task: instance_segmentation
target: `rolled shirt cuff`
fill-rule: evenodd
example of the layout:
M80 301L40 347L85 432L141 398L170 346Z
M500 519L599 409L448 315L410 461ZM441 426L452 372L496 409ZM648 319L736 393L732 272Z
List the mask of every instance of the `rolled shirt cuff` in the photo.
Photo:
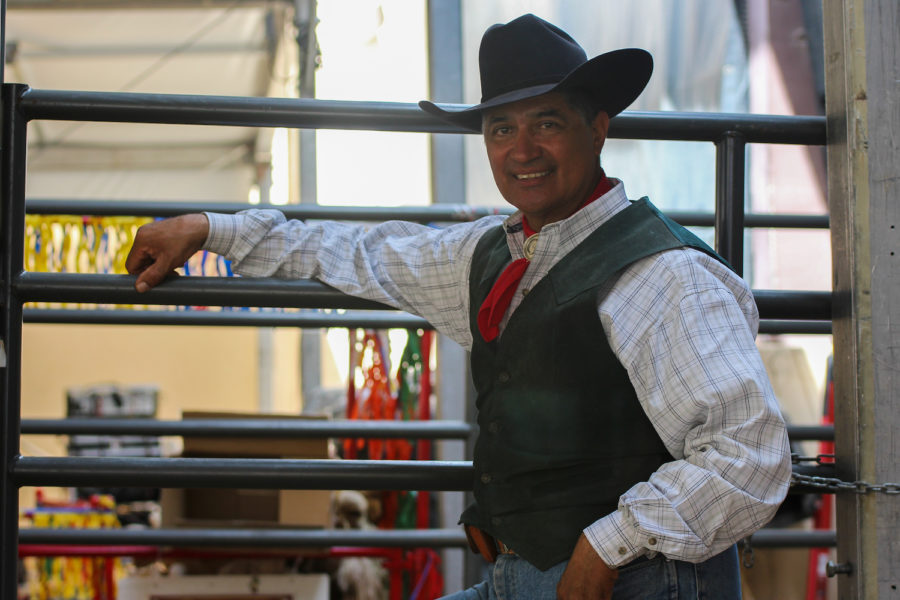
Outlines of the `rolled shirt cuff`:
M237 237L239 216L235 215L204 212L209 221L209 232L206 240L203 245L202 249L221 255L227 255L231 249Z
M594 549L607 565L611 567L617 567L622 566L644 555L654 555L657 553L648 550L648 546L656 544L656 539L650 538L641 543L640 537L633 525L629 524L621 510L617 510L592 524L584 530L584 534Z

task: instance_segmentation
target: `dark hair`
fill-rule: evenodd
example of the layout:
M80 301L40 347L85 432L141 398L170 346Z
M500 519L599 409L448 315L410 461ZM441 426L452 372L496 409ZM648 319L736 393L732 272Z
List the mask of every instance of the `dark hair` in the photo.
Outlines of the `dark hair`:
M561 95L570 107L582 115L587 124L591 124L594 120L601 109L594 96L587 91L581 88L573 88L560 90Z

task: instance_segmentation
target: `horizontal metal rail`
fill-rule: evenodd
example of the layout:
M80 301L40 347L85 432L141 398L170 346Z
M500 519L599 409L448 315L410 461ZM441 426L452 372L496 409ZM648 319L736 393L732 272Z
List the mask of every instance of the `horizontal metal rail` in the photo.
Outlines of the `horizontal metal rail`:
M424 223L441 222L467 222L491 215L507 215L513 212L512 207L476 207L465 205L435 205L416 207L362 207L307 205L253 205L236 203L117 201L50 199L30 199L25 202L28 214L57 215L129 216L158 217L169 217L198 212L234 213L251 208L269 208L279 210L289 219L310 220L377 221L401 220ZM829 225L829 215L779 214L761 214L751 213L744 216L744 226L750 228L774 228L827 229ZM711 227L715 226L715 216L711 213L680 211L666 211L667 216L684 226Z
M341 101L326 100L106 92L25 89L17 104L26 120L61 120L107 122L155 123L265 127L289 127L327 129L353 129L447 133L471 133L426 114L413 103ZM718 142L726 133L739 135L748 143L769 143L803 145L824 145L826 141L825 117L670 112L651 113L634 111L621 114L612 120L609 135L615 138Z
M468 439L475 427L462 421L386 421L266 419L202 419L164 420L125 418L71 418L67 419L22 419L21 434L77 435L82 434L111 435L234 437L264 435L269 438L308 438L331 437L445 439ZM820 425L787 425L790 441L834 441L834 427Z
M792 320L764 319L759 322L759 334L832 334L832 322L829 320L814 320L806 321Z
M286 529L152 529L140 530L118 529L68 529L28 528L19 531L19 543L33 545L99 546L141 546L302 548L345 546L368 547L403 547L464 548L468 546L463 529L376 530L308 530ZM785 547L833 547L837 544L834 530L803 531L768 528L754 533L750 538L751 546L758 548Z
M328 328L332 327L388 329L392 328L429 330L433 328L425 319L405 313L372 311L332 312L290 312L231 310L218 311L196 310L127 310L105 309L53 309L25 308L23 319L24 323L81 324L103 325L200 326L298 327L303 328ZM829 321L763 320L759 324L759 332L765 334L830 334L833 326Z
M293 489L326 490L330 489L464 491L470 490L474 473L472 463L467 461L380 461L315 459L169 458L93 457L17 457L10 470L11 480L19 486L100 487L131 487ZM793 465L794 472L806 475L834 477L834 464L818 465Z
M836 531L832 530L818 530L808 531L784 529L767 528L758 531L750 536L751 547L762 548L801 548L824 547L836 547L837 543Z
M398 461L263 459L82 457L78 458L20 457L13 462L10 475L18 486L103 487L165 487L278 489L320 489L461 491L471 489L473 474L472 463L463 461Z
M761 290L752 290L761 318L766 319L795 320L814 320L822 321L831 319L832 301L832 293L815 291Z
M14 279L12 286L17 297L24 302L31 301L115 304L138 304L216 306L240 306L337 309L392 309L387 305L346 295L325 284L309 280L288 281L264 278L182 277L167 282L148 292L140 294L134 290L134 277L126 275L24 273Z
M383 420L361 421L356 420L242 419L206 419L163 420L130 418L70 418L66 419L22 419L21 424L21 434L77 435L82 434L111 435L229 437L264 436L268 439L283 438L291 439L333 437L376 438L453 439L467 440L473 432L473 425L460 421L433 420L427 421L393 421Z
M355 530L243 529L222 528L212 529L158 529L138 530L110 529L76 530L70 529L30 528L19 530L19 543L24 544L112 545L184 546L197 547L270 547L274 548L343 546L380 547L467 547L466 537L462 529L374 530Z
M263 278L182 277L170 281L142 295L134 290L134 277L126 275L23 273L13 279L12 285L15 295L23 302L33 301L114 304L138 304L277 307L300 308L391 309L387 305L346 295L325 284L309 280L286 281ZM827 320L831 318L831 292L809 291L753 290L761 317L769 319L804 320Z
M392 328L429 330L433 328L426 320L406 313L373 311L335 312L290 312L231 310L216 311L198 310L157 310L51 309L25 308L23 322L31 323L113 325L230 326L320 328L363 328L386 329Z
M834 425L787 425L787 433L791 441L834 441Z

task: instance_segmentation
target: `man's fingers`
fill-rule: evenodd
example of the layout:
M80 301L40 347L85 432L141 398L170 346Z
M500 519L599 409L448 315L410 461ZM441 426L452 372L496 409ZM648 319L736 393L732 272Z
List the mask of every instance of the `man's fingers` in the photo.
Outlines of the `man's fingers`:
M148 267L154 263L154 259L147 253L143 251L135 251L134 247L126 259L125 266L126 270L129 274L136 275L141 273Z
M135 283L135 289L141 293L148 291L163 281L168 273L168 271L161 268L157 261L144 269L139 275Z
M207 236L209 225L207 217L202 214L180 216L143 225L137 232L133 245L126 258L125 267L128 272L139 276L134 285L139 292L144 292L161 283L175 268L180 266L201 247Z

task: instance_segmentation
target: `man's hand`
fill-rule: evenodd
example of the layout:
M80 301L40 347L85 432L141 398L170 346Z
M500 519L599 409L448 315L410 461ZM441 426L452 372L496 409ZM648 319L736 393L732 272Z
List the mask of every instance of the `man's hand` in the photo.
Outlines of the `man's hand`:
M596 552L582 533L579 538L568 564L557 587L557 597L561 600L610 600L615 582L619 573L614 569L608 567Z
M202 214L190 214L147 224L139 228L125 264L128 273L138 275L134 288L139 292L145 292L159 284L178 267L182 266L186 260L201 248L208 234L209 224L207 217Z

